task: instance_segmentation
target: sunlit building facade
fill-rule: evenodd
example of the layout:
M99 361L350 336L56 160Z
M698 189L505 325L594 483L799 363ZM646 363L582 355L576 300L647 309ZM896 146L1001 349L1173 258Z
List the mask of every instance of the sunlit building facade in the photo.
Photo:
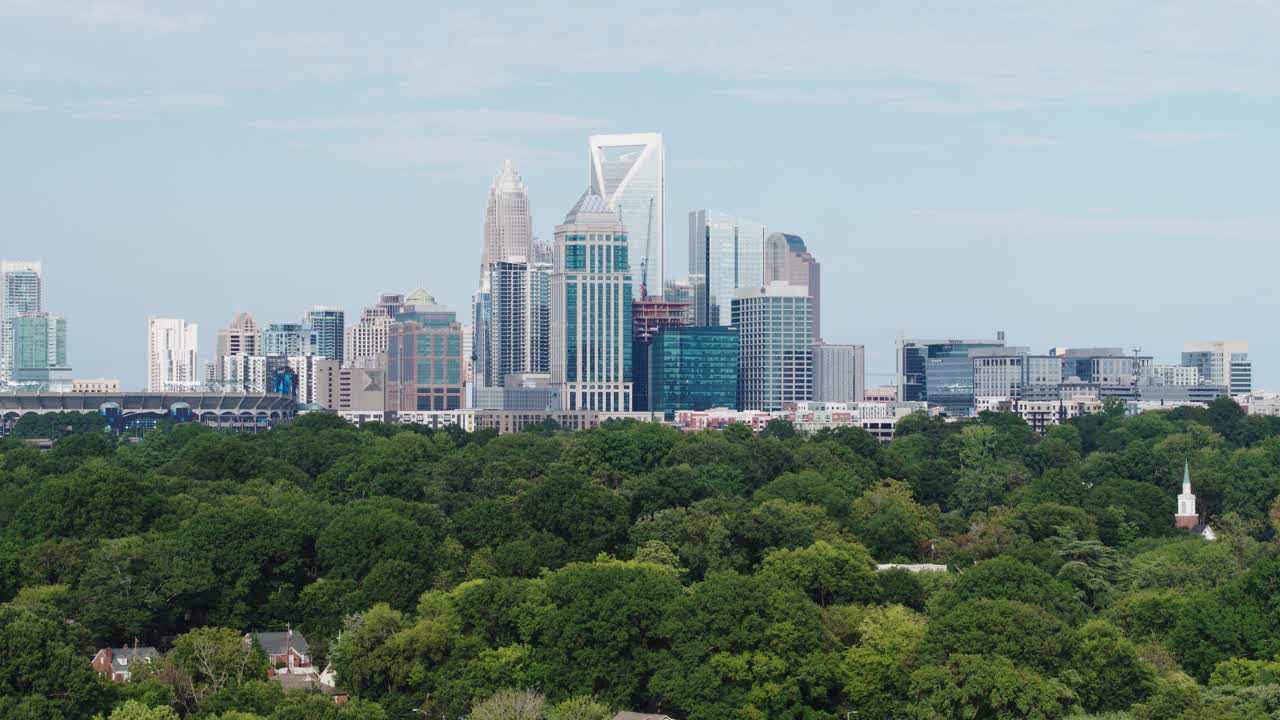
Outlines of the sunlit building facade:
M0 383L13 380L13 373L15 366L15 354L13 322L18 315L42 311L42 267L39 261L22 261L0 260Z
M737 217L725 212L704 209L691 212L689 216L689 273L702 286L693 292L695 301L693 323L700 326L730 324L732 300L737 289L745 287L758 287L764 284L764 255L767 230L763 224Z
M396 316L395 322L389 327L387 379L387 410L400 411L458 410L463 407L464 384L463 375L462 327L452 310L437 304L429 295Z
M663 137L658 133L599 135L589 137L590 190L603 199L609 213L625 227L630 240L630 272L633 277L633 297L639 298L644 294L661 295L665 275L664 257L665 239L664 229L665 169Z
M628 251L628 233L603 198L589 189L579 200L556 229L556 267L552 276L551 357L551 387L559 396L562 409L613 412L630 412L632 408L631 310L633 293Z
M806 287L776 282L760 288L745 288L737 291L732 306L732 324L738 328L740 347L739 359L738 408L742 410L779 411L785 403L811 400L813 391L813 343L812 339L813 303Z

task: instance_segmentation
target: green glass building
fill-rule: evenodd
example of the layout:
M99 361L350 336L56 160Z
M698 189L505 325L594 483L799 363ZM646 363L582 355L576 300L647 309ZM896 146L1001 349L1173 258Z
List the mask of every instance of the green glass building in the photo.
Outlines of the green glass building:
M656 335L650 348L649 371L651 410L672 419L676 410L704 410L717 407L736 408L737 400L739 340L737 328L730 326L665 327Z
M59 316L41 312L20 315L13 319L11 324L14 344L14 379L20 382L49 382L54 371L66 368L67 363L66 344L66 321Z

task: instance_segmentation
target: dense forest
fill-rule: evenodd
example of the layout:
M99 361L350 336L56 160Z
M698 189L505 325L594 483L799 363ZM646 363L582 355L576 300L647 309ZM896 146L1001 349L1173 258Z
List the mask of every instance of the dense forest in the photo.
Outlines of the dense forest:
M989 414L963 423L913 415L884 446L857 428L800 436L784 421L755 436L743 426L694 434L632 421L569 434L551 426L506 436L381 425L353 426L317 413L257 435L225 435L190 424L158 428L139 441L47 419L40 426L69 431L45 452L17 439L0 440L0 720L333 719L430 718L597 720L620 710L659 711L681 720L787 720L1088 717L1141 720L1280 717L1280 503L1280 419L1245 416L1229 399L1208 407L1126 417L1117 405L1037 436L1015 415ZM304 632L319 665L331 664L353 701L339 706L319 694L286 693L267 679L265 657L241 640L246 631L287 629ZM135 644L159 646L165 656L120 684L101 679L89 664L96 648ZM1216 542L1194 537L1172 524L1185 462ZM948 572L877 571L877 563L941 563Z

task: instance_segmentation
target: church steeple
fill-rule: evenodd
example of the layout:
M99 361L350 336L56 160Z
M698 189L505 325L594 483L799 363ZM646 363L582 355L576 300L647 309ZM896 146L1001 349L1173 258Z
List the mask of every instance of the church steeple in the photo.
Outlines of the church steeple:
M1196 497L1192 492L1189 471L1189 460L1184 465L1184 474L1182 492L1178 497L1178 509L1175 518L1175 526L1182 528L1193 528L1200 524L1200 520L1196 506Z

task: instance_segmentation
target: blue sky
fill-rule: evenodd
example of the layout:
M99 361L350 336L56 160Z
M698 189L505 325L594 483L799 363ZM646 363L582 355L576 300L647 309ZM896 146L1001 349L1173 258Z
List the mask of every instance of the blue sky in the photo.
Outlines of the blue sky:
M1175 363L1185 339L1250 340L1257 385L1280 389L1280 342L1274 329L1280 177L1280 3L1265 1L1023 3L1002 1L887 3L632 3L621 9L598 3L282 2L0 0L0 257L45 261L47 307L68 317L75 375L120 377L128 388L144 383L146 315L182 317L200 322L202 357L211 355L215 331L243 309L264 323L296 320L311 304L338 304L354 316L380 293L423 286L464 315L476 279L487 186L502 157L513 157L529 185L537 233L546 238L588 182L586 137L592 133L662 131L667 144L667 265L672 276L686 268L688 211L701 206L727 210L803 236L823 266L824 335L829 342L863 342L872 373L892 372L895 336L990 336L999 328L1017 345L1136 345Z

